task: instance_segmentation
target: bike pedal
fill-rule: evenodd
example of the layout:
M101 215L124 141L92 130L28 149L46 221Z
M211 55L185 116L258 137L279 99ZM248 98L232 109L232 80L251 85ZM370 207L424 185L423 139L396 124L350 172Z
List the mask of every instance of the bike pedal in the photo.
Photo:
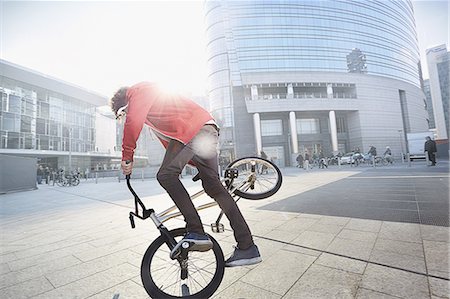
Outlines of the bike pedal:
M221 223L212 223L211 226L211 230L216 233L223 233L224 231L224 225Z

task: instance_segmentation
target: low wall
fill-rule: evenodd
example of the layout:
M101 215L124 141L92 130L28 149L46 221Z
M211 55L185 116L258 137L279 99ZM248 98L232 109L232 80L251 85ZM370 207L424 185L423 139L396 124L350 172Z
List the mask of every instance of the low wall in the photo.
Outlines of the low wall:
M22 191L26 190L37 189L36 181L37 163L37 159L6 155L0 155L0 194L17 191Z

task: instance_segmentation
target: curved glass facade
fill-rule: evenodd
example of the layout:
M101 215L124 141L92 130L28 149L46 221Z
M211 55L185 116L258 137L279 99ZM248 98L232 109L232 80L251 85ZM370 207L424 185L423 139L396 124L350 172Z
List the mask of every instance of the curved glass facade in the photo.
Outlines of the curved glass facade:
M410 1L295 1L219 1L207 2L206 9L210 75L213 90L228 79L239 82L238 73L277 71L325 71L348 72L347 57L356 47L366 56L367 73L400 79L420 87L418 70L419 56L413 11ZM228 65L231 67L231 75L221 73Z
M205 6L209 77L209 94L213 114L218 118L222 126L233 126L233 88L242 85L241 75L248 73L281 72L354 72L358 72L401 80L420 87L419 66L419 54L412 3L408 0L402 1L395 0L377 1L368 0L300 1L291 0L279 1L206 1Z

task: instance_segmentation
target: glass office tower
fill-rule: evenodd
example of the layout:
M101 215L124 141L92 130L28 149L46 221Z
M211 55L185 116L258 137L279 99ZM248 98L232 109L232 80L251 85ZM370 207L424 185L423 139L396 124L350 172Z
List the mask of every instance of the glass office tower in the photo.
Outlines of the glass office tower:
M327 154L348 151L354 147L365 148L373 144L380 146L393 145L399 154L402 150L399 138L399 130L403 133L427 130L426 112L424 108L424 96L420 88L419 55L412 4L408 1L298 1L206 1L205 6L209 77L209 94L213 113L221 126L221 144L224 155L238 156L258 153L263 149L281 165L289 165L292 157L300 152L323 152ZM389 123L384 130L372 125L374 118ZM389 110L386 116L382 110Z

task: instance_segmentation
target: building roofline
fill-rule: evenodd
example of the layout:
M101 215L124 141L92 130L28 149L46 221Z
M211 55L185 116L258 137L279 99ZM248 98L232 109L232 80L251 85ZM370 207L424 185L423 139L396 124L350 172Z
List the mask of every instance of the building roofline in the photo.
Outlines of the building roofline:
M2 59L0 59L0 68L1 70L0 75L9 78L42 88L46 89L78 99L96 106L100 106L107 105L108 98L105 96L98 93L62 80L13 63Z

